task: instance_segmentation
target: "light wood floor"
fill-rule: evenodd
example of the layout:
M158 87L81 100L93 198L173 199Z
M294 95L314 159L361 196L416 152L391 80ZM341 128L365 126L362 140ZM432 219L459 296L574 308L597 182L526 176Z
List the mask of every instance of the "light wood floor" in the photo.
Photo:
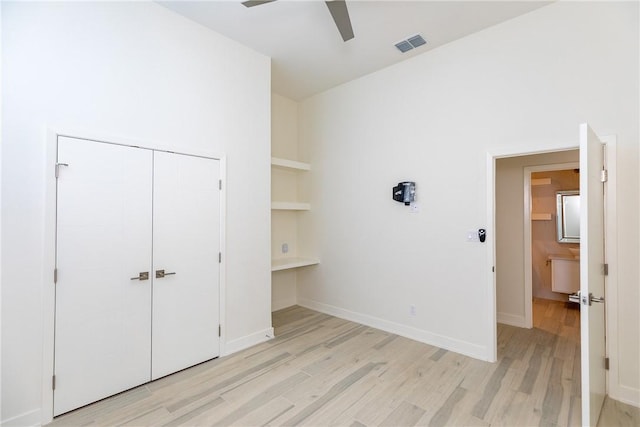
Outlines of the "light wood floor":
M579 312L563 308L564 304L539 300L534 303L535 328L528 330L502 325L498 326L499 359L497 363L487 363L371 328L299 307L292 307L274 313L275 339L230 356L208 362L85 407L55 419L51 426L107 425L152 426L249 426L282 425L406 426L417 425L442 426L559 426L580 425L579 334ZM640 415L636 408L610 401L605 406L600 425L640 426Z

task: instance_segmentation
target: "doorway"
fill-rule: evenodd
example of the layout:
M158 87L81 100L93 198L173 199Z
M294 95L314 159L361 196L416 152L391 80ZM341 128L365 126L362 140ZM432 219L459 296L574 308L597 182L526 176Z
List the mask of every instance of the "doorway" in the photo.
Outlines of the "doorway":
M216 357L220 354L219 317L221 200L219 184L220 161L216 159L61 136L57 140L56 204L55 327L53 378L53 414L57 415Z
M605 322L607 331L616 331L616 265L616 226L613 215L616 211L616 136L600 138L584 123L580 127L580 162L584 171L580 180L580 188L584 199L580 209L581 233L584 238L580 266L581 286L581 314L585 317L581 323L582 352L582 418L588 425L595 424L606 389L605 383L610 375L617 375L617 367L613 367L617 354L616 349L617 341L615 335L608 334L605 353ZM498 171L498 162L502 159L522 160L533 152L506 152L488 154L489 167L489 220L495 231L495 247L490 244L491 258L490 271L500 272L500 262L505 260L500 253L500 228L504 225L499 216L504 213L499 204L498 195L502 194L497 177ZM492 285L496 320L502 325L520 323L516 329L524 330L524 286L499 286L499 279L496 273L489 278ZM524 231L516 229L515 234L504 234L512 248L517 249L512 242L524 239ZM515 293L514 313L500 310L509 307L502 296L512 297ZM496 338L495 357L501 345L500 330L495 322L492 327ZM520 268L524 263L524 257L518 256L512 258ZM511 213L511 221L517 223L518 215ZM604 315L604 301L607 301L606 322ZM610 371L604 370L606 356L608 364ZM602 253L605 246L609 251ZM519 216L521 226L523 216ZM519 268L511 268L512 273ZM592 302L598 303L591 308Z
M577 149L563 151L499 158L495 164L495 179L496 275L496 316L499 323L520 327L529 328L533 327L532 297L533 297L531 232L530 197L530 173L544 170L573 169L578 165L579 153ZM544 220L548 227L554 221Z

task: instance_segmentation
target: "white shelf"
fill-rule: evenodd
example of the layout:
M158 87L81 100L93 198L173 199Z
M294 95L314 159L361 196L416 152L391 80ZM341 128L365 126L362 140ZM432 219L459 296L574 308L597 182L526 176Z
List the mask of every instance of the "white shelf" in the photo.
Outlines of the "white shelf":
M272 166L280 167L282 168L301 171L309 171L311 168L310 164L281 158L272 157L271 162Z
M284 258L272 259L272 266L271 271L278 271L308 266L319 264L319 260L314 258L292 257Z
M531 216L531 220L551 220L552 218L552 214L550 213L532 213Z
M550 185L551 183L551 178L541 178L537 179L531 179L531 186Z
M271 206L271 210L284 210L305 211L310 210L310 203L296 202L280 202L272 201Z

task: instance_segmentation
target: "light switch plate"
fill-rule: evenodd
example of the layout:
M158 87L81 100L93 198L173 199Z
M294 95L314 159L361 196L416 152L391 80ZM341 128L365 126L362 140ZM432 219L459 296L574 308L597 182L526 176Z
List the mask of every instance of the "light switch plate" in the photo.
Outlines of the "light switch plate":
M474 230L468 230L467 233L466 241L469 242L479 242L478 230L476 229L472 229Z

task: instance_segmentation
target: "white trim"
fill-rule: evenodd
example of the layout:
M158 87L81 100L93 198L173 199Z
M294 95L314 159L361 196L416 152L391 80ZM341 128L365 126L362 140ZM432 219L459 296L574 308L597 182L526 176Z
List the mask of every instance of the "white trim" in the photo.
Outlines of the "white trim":
M226 307L226 263L224 255L226 248L226 157L216 153L201 150L185 151L180 147L163 144L156 144L124 137L100 134L90 131L82 131L66 129L62 130L49 127L44 128L45 152L43 169L45 174L44 206L45 206L44 220L42 288L43 333L42 352L42 407L38 412L40 419L38 423L44 425L50 423L53 419L53 391L51 385L51 380L54 370L55 299L55 289L53 285L53 271L55 267L56 197L55 165L57 157L57 138L61 136L134 147L153 150L166 151L180 154L217 159L220 163L220 176L223 181L223 185L220 202L221 213L220 218L221 225L220 247L223 254L223 258L220 268L220 305L219 309L221 326L225 324ZM220 355L225 354L224 327L223 327L220 342Z
M497 316L497 322L503 324L514 326L522 328L532 328L527 325L525 316L511 314L509 313L498 312L496 318Z
M610 362L609 369L606 373L607 393L613 399L636 406L640 408L640 390L622 385L619 373L619 338L617 334L618 328L618 282L617 275L618 269L617 204L617 138L614 134L599 138L606 145L605 164L608 171L608 180L605 186L605 262L609 264L608 274L605 278L606 324L606 352Z
M610 398L621 402L630 405L640 408L640 390L630 387L618 384L617 386L616 395L609 393Z
M495 217L495 178L496 160L497 156L488 151L486 159L487 212L487 230L486 234L487 254L487 297L486 306L487 308L486 329L489 333L487 339L486 347L489 354L487 360L491 362L497 362L497 322L496 281L496 258L495 235L496 226Z
M41 414L39 408L19 415L6 420L2 420L0 424L3 427L14 427L37 426L41 426Z
M524 318L524 327L529 328L533 328L532 300L533 296L532 287L532 251L531 202L531 174L535 172L544 172L579 168L579 162L571 162L567 163L563 163L544 165L529 166L524 168L524 253L524 305L525 309Z
M303 298L298 298L298 305L343 319L359 323L371 327L408 338L413 340L431 345L458 353L481 360L488 360L488 348L464 341L454 339L419 329L360 313L355 312L338 307Z
M225 348L225 353L221 354L221 356L226 356L267 341L274 338L274 329L271 327L262 330L233 340L226 343Z
M220 355L225 354L226 342L226 328L227 324L226 309L226 285L227 247L226 243L227 193L227 159L225 155L220 158L219 178L222 182L220 197L220 251L222 255L222 260L219 267L219 322L221 330L219 344L219 351Z
M68 128L60 129L54 127L48 128L58 136L88 140L96 142L100 142L152 150L170 152L178 154L183 154L193 156L210 158L220 160L224 157L221 153L208 150L196 149L184 151L183 147L171 143L142 140L123 136L101 133L86 129L74 129Z
M42 291L43 331L42 356L42 401L40 414L42 426L49 423L53 420L53 392L51 384L51 380L54 370L54 345L55 323L55 288L53 282L53 271L55 267L55 254L56 214L56 192L55 165L57 158L57 133L51 129L46 129L44 165L43 166L45 177L44 206L45 206L44 221L43 252Z

